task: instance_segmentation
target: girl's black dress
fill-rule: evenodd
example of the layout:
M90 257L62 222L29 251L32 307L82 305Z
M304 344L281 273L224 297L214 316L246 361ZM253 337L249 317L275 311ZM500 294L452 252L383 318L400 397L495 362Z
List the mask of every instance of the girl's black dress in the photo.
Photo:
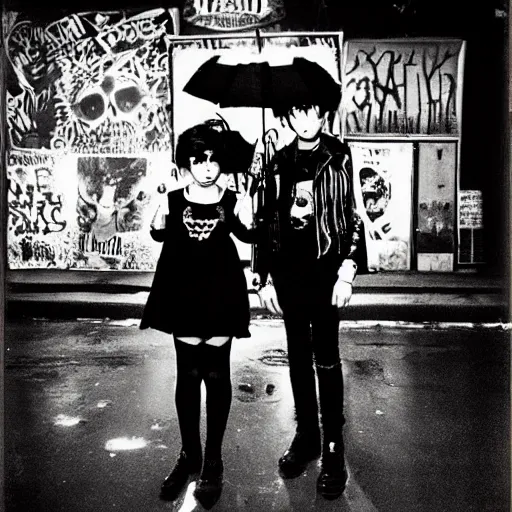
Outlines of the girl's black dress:
M244 242L251 242L251 235L234 214L236 194L227 189L221 200L214 204L193 203L186 198L182 189L168 194L169 210L165 229L152 231L153 239L164 242L157 265L150 293L144 310L140 328L145 329L150 327L168 333L183 337L188 336L208 338L214 336L250 337L249 329L250 313L246 279L236 246L231 236L231 232Z

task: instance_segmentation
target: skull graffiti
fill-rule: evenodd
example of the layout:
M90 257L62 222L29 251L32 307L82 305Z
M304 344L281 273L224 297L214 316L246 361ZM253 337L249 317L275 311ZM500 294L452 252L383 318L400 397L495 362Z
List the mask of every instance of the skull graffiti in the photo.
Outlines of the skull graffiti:
M167 52L158 41L150 41L138 46L115 52L107 49L100 50L89 40L84 46L75 46L72 51L60 56L58 61L62 71L62 78L56 85L56 112L57 124L52 143L53 149L68 149L83 153L133 153L143 151L161 151L170 149L171 135L170 131Z

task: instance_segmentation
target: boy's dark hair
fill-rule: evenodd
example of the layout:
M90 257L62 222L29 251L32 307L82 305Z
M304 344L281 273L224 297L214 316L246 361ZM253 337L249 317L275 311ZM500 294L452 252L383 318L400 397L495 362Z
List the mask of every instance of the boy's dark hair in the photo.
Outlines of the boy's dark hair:
M273 115L277 118L286 119L289 123L290 112L291 114L292 109L295 109L303 111L309 110L309 109L317 106L319 111L319 115L322 116L327 112L331 110L330 106L325 104L313 105L309 105L306 104L302 105L294 105L290 106L282 105L272 107Z
M190 169L190 158L195 158L198 160L203 160L205 151L212 151L213 155L212 160L218 162L222 170L222 161L224 153L223 140L221 133L217 129L206 123L191 127L184 131L178 138L175 156L176 164L179 168Z

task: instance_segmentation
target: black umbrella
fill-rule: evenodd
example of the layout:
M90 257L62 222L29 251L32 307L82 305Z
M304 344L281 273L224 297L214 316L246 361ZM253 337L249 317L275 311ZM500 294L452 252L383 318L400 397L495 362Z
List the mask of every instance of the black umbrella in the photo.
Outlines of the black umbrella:
M321 105L330 110L336 109L341 99L341 87L323 67L317 63L301 57L296 57L290 65L271 66L267 61L231 65L218 63L220 56L214 56L200 66L182 90L192 95L211 102L222 107L247 107L278 108L305 105Z

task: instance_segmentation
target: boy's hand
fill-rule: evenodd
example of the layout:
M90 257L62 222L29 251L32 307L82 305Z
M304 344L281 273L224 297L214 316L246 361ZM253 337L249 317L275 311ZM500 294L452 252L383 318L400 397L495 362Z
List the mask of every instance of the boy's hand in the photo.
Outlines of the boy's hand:
M342 280L338 278L334 286L331 302L333 306L337 306L338 308L342 308L348 305L352 295L352 284Z

